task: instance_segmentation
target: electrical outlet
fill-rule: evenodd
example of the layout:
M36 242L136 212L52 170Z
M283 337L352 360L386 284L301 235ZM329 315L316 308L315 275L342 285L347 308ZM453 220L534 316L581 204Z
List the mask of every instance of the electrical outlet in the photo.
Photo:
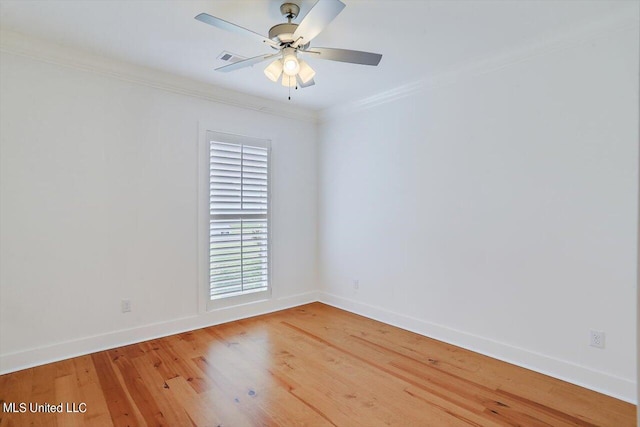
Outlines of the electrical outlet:
M121 307L122 313L132 312L131 311L131 301L128 299L122 299L121 302Z
M357 279L353 280L353 288L356 290L360 289L359 288L359 281L360 280Z
M604 349L605 345L605 333L601 331L591 330L590 331L590 346L602 349Z

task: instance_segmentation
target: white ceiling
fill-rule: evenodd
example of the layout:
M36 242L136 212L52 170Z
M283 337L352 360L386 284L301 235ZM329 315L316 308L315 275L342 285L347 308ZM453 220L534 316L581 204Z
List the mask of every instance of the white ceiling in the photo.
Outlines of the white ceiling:
M620 12L634 13L637 0L567 0L500 0L496 1L474 0L409 1L391 0L343 0L347 7L311 44L317 47L333 47L369 51L384 54L379 67L372 67L311 59L307 60L317 72L316 85L292 93L292 103L317 110L353 101L487 57L515 49L523 45ZM0 28L33 36L66 46L91 51L97 54L164 71L246 93L280 101L287 99L287 89L266 79L262 71L267 63L229 73L214 72L213 68L225 64L215 58L224 50L246 57L252 57L272 50L240 35L228 33L195 20L194 15L205 12L265 35L270 27L284 21L279 12L280 0L173 0L0 0ZM316 0L292 0L301 6L301 18L313 5Z

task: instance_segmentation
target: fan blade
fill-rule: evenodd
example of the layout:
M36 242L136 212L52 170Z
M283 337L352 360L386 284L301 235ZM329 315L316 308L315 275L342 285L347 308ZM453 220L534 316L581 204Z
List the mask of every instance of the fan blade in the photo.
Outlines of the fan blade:
M195 17L195 19L223 30L253 37L261 42L273 47L279 48L278 44L272 40L266 37L252 31L206 13L201 13Z
M381 54L344 49L313 47L312 49L305 51L299 51L302 52L316 54L314 57L321 59L365 65L377 66L382 58Z
M342 10L346 5L338 0L319 0L301 21L293 35L293 40L296 40L293 46L303 45L309 42L321 32Z
M303 83L299 76L300 75L296 75L297 80L297 84L300 88L304 88L315 85L315 83L314 79L309 80L307 83Z
M228 72L254 65L261 62L268 60L268 59L280 56L281 55L279 52L274 54L267 54L254 57L239 61L231 64L216 68L215 71Z

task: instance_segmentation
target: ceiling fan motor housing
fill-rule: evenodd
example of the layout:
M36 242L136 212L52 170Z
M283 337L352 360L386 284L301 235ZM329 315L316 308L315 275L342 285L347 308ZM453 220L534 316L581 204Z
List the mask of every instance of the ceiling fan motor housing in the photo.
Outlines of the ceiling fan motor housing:
M269 31L269 38L281 44L292 43L293 41L293 35L295 31L299 24L287 23L283 23L273 26Z

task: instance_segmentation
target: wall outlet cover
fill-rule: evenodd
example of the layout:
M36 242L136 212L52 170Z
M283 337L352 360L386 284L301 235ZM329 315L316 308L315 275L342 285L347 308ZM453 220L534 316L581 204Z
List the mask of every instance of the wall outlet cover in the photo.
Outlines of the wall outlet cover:
M605 345L605 333L601 331L594 330L590 330L590 346L602 349L604 349Z

